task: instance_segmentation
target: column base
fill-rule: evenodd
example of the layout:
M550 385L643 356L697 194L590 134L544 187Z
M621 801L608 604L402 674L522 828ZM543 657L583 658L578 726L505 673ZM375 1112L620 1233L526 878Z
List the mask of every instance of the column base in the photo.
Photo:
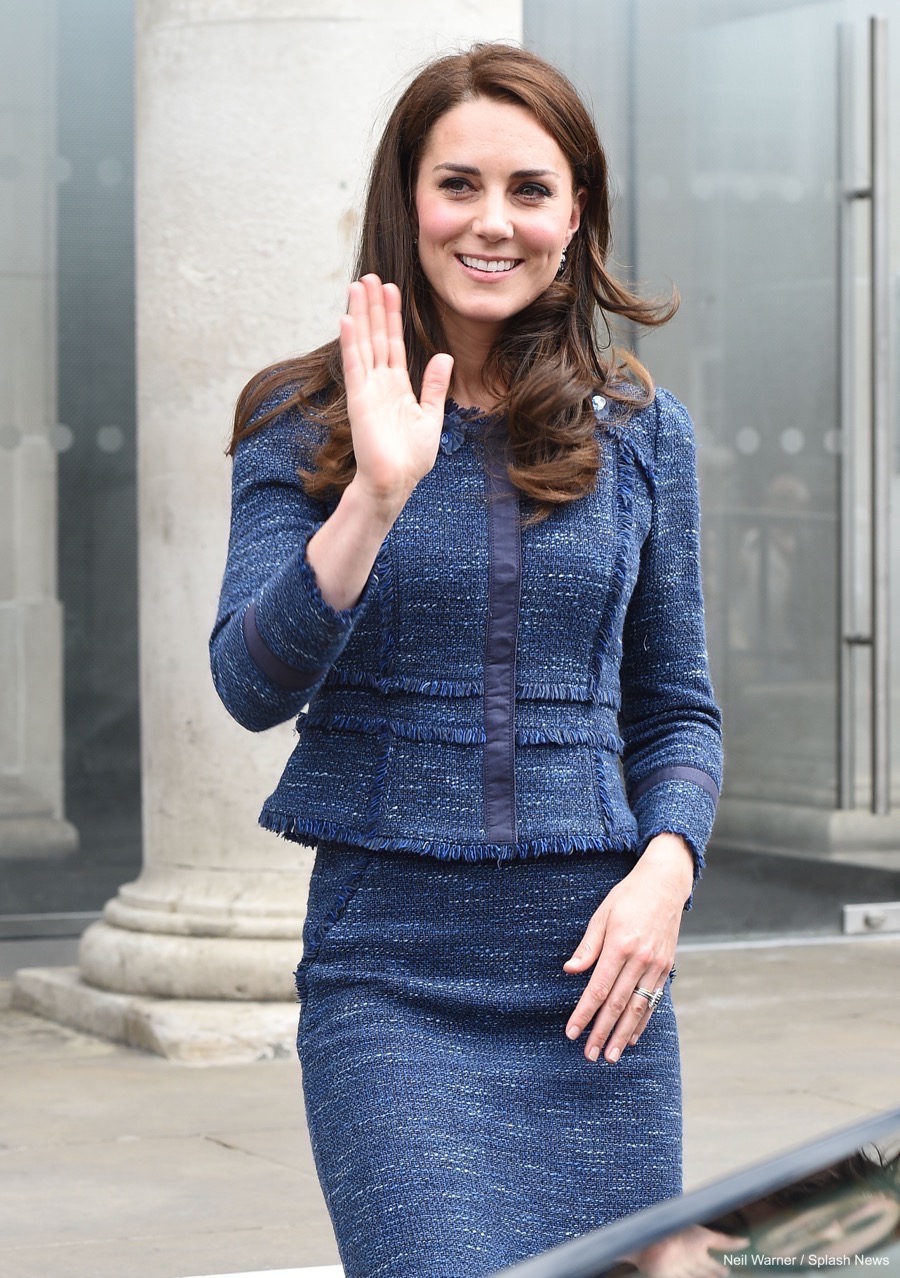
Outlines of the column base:
M20 969L14 980L12 1002L15 1007L71 1027L156 1054L175 1062L190 1065L241 1064L295 1056L298 1009L294 1003L157 998L105 991L86 984L77 968Z
M44 815L0 816L0 859L27 859L52 858L69 855L77 851L79 844L79 837L76 828L65 819Z
M301 924L291 938L184 935L162 932L135 931L101 921L91 924L82 936L79 948L79 969L87 985L103 991L165 999L290 1003L294 997L293 974L302 952Z
M875 868L900 870L900 811L878 817L865 810L840 810L806 807L756 800L725 798L721 802L715 825L714 846L732 851L749 852L824 860Z

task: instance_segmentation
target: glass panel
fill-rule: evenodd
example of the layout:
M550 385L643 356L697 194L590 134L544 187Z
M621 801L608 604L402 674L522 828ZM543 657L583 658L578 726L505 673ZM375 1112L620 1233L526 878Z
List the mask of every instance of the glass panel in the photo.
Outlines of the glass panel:
M140 778L137 645L137 540L136 513L133 134L133 20L131 3L120 0L80 0L59 6L58 146L61 158L58 212L58 393L60 421L71 431L71 445L59 457L59 578L65 618L66 814L78 827L81 843L79 879L84 885L81 908L98 907L140 869Z
M686 401L697 424L704 507L704 556L713 675L726 715L729 795L831 807L837 800L839 489L837 82L837 36L842 4L773 4L714 0L688 5L662 0L605 5L602 25L583 14L575 72L589 87L602 133L607 133L621 197L617 211L617 244L642 292L666 292L674 279L685 300L674 323L638 342L639 352L656 379ZM551 30L547 5L525 6L529 33L542 52L571 67L563 32ZM605 83L607 67L626 68L619 85Z
M140 869L140 773L138 713L134 336L132 5L126 0L73 0L57 5L0 0L0 464L0 669L0 825L3 916L95 911ZM78 831L78 851L67 850L63 815ZM22 935L23 920L6 918L0 932ZM78 921L36 923L57 933Z
M900 3L896 0L873 6L878 13L889 13L888 124L888 142L890 150L888 199L891 221L891 240L890 244L891 326L889 345L893 360L891 391L892 427L894 446L894 469L891 488L891 651L896 653L900 635L900 556L895 549L900 546L900 357L900 344L898 340L898 324L900 320ZM900 668L895 661L891 676L892 698L891 743L892 775L892 801L895 812L900 806Z
M681 392L695 412L702 449L707 587L714 675L728 718L729 794L833 807L836 802L838 571L837 215L836 84L838 5L816 5L755 14L729 3L701 5L703 20L678 23L669 4L637 5L637 183L649 196L639 202L635 250L639 275L655 282L671 271L688 297L678 324L643 343L643 354L661 382Z
M502 1272L502 1278L577 1278L590 1274L613 1278L720 1278L733 1273L759 1274L786 1268L805 1274L838 1266L894 1266L900 1259L900 1110L894 1109L865 1119L686 1194L624 1218Z

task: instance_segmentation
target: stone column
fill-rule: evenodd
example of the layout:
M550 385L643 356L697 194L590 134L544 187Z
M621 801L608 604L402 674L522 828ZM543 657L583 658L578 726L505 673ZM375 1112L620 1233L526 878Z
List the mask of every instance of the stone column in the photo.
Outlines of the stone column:
M292 972L298 960L310 854L256 828L256 817L292 746L290 726L253 738L229 719L212 689L206 654L227 545L230 464L223 455L236 395L254 370L296 351L312 348L335 333L345 294L367 154L396 92L413 66L439 52L480 39L521 37L521 0L399 0L375 5L354 0L138 0L136 151L141 695L145 865L137 882L124 886L82 940L79 974L20 973L17 1001L172 1055L207 1057L286 1051L294 1029Z
M56 455L52 444L56 424L55 315L55 2L36 0L28 5L0 3L0 227L0 857L24 857L71 852L77 845L76 831L63 817L62 611L56 592Z

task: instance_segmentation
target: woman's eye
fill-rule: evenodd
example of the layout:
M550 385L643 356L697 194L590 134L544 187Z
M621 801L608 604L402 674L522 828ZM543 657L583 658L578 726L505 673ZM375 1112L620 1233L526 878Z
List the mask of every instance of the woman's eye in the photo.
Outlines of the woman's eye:
M440 189L449 191L450 193L459 194L465 193L470 188L470 184L464 177L446 177L440 184Z
M535 200L549 198L552 194L550 190L544 186L536 183L527 183L519 188L519 194L530 200Z

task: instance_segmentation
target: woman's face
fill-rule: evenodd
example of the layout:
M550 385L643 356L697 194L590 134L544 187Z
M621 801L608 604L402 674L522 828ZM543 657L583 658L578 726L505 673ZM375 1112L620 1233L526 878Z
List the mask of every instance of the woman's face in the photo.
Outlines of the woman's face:
M563 151L526 108L479 96L454 107L438 119L428 135L420 159L415 189L416 232L421 266L437 298L451 351L457 340L474 339L490 344L506 321L543 293L556 276L562 253L578 227L586 193L573 190L573 173Z

